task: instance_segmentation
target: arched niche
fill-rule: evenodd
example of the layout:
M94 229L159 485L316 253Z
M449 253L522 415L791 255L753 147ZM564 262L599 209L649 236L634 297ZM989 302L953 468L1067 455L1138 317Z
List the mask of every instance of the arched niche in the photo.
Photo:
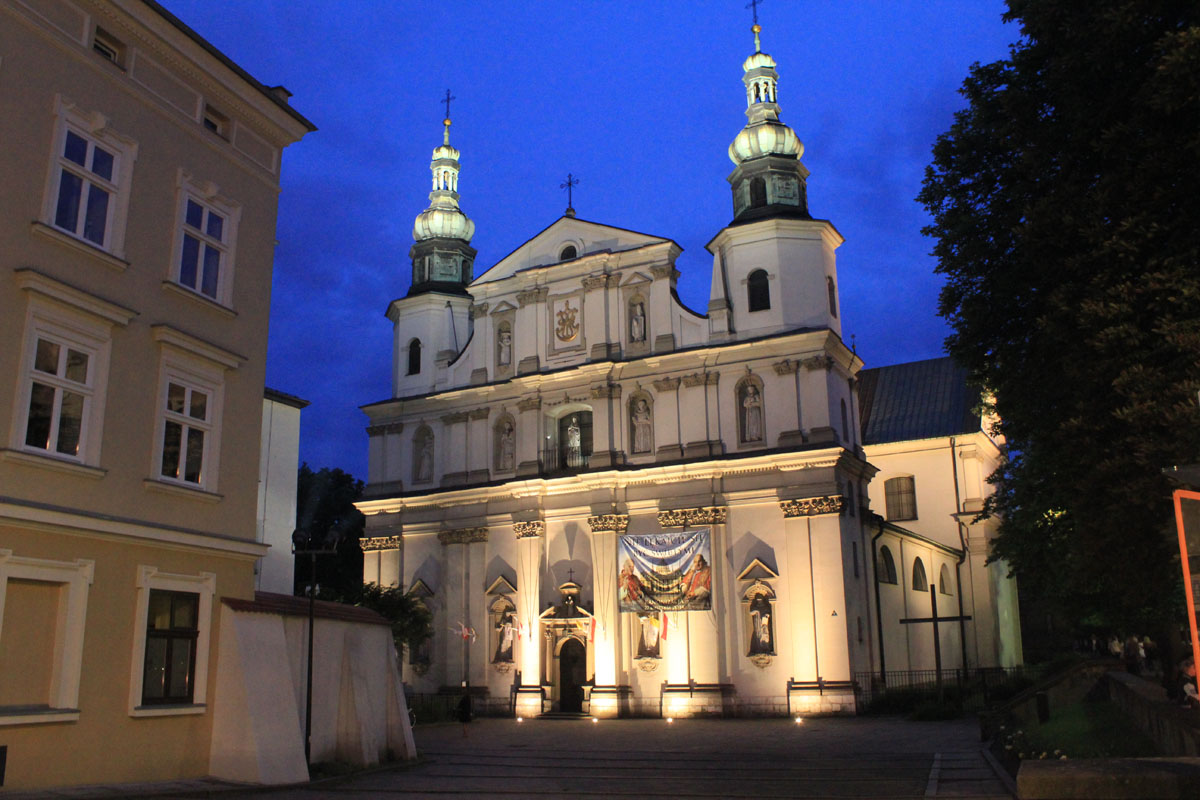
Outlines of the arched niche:
M498 472L511 472L515 469L516 459L516 421L510 413L503 413L498 418L493 428L493 437L494 469Z
M654 453L653 404L653 398L649 393L642 390L638 390L631 394L628 403L629 425L630 453L634 455L645 455Z
M760 579L750 585L743 594L742 599L743 612L746 635L746 655L757 667L764 668L770 664L772 657L776 655L775 616L775 608L776 594L773 588L767 581Z
M739 443L745 445L764 444L766 440L765 424L766 420L763 386L762 380L757 376L750 374L741 379L735 386L735 396L738 419L738 429Z
M648 333L647 302L644 296L639 292L634 294L629 298L627 307L628 329L628 338L631 343L643 343L647 341Z
M515 659L516 644L519 637L519 631L515 605L508 595L501 594L495 597L488 606L490 634L490 643L491 663L498 671L505 672L512 669Z
M435 451L434 445L435 439L433 432L427 425L423 424L414 432L412 446L412 480L414 484L429 482L433 479Z

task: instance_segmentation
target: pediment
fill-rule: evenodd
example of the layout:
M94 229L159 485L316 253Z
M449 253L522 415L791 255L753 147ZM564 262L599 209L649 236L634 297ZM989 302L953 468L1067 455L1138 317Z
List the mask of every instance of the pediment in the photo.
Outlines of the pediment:
M517 306L514 305L506 300L503 300L498 303L494 309L490 310L489 315L496 315L517 310Z
M505 576L501 575L495 579L485 592L487 596L498 595L508 595L515 594L517 589Z
M409 589L405 594L419 599L424 598L431 597L435 594L422 579L418 579L411 584Z
M471 285L490 283L508 278L524 270L564 263L559 255L567 245L575 246L578 257L604 251L619 252L671 241L665 238L571 217L563 216L525 242L479 276Z
M629 276L621 285L624 287L628 287L643 284L648 284L652 282L652 278L640 272L631 272Z
M771 580L779 577L778 572L773 569L760 559L754 558L743 570L736 578L740 581L750 581Z

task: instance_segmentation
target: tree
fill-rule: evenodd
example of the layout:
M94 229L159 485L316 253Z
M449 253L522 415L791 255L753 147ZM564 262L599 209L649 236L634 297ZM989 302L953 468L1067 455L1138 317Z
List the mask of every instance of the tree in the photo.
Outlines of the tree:
M1138 626L1169 618L1183 598L1171 524L1170 489L1162 469L1200 460L1200 202L1200 5L1193 0L1101 0L1083 4L1062 0L1009 0L1006 21L1020 24L1021 36L1005 61L973 66L961 90L969 104L936 142L919 199L931 213L937 271L946 278L939 309L953 328L946 347L992 393L1010 458L992 477L998 491L986 511L1002 517L993 555L1005 559L1020 581L1023 596L1036 598L1078 621L1090 617L1115 626Z
M297 527L310 532L318 542L334 529L341 533L335 556L317 556L316 584L329 591L327 596L342 597L356 594L362 585L362 553L359 542L365 526L365 519L353 504L363 495L364 483L340 469L322 468L315 472L305 463L298 468ZM306 556L296 556L295 594L304 594L310 582L310 559Z
M424 641L432 636L432 614L421 602L398 587L383 587L375 583L360 585L357 596L343 598L342 602L347 602L373 610L389 620L398 657L402 658L405 646L411 651L417 649Z

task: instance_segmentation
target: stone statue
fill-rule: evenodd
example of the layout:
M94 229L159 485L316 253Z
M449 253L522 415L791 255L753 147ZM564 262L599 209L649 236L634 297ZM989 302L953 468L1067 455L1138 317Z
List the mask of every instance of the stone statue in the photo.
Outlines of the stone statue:
M763 437L762 402L757 389L752 383L745 387L742 403L743 419L743 441L748 442L762 441Z
M513 469L515 444L514 427L512 423L506 420L501 427L499 438L499 470L509 470Z
M630 337L632 342L641 342L645 341L645 331L646 323L644 309L644 304L639 302L632 305L630 321Z
M566 459L568 467L577 467L582 465L583 461L581 447L581 430L579 426L577 416L572 416L571 420L566 432L567 446Z
M414 470L415 476L415 481L429 481L432 477L434 451L433 453L434 441L434 437L432 433L427 433L418 446L416 465Z
M508 366L511 362L512 340L512 332L506 329L502 329L499 333L498 338L499 345L498 362L499 366Z
M635 401L632 411L633 435L633 453L644 453L651 452L653 448L653 439L651 413L649 406L645 398L639 398Z

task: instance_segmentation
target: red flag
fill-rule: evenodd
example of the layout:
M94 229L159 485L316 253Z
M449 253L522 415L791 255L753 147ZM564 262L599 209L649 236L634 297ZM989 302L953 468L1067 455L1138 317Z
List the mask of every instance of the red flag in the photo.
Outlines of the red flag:
M668 627L668 620L667 613L664 611L661 616L661 624L660 639L665 641L667 637Z
M589 637L589 641L594 643L595 639L596 629L596 620L593 616L591 619Z

